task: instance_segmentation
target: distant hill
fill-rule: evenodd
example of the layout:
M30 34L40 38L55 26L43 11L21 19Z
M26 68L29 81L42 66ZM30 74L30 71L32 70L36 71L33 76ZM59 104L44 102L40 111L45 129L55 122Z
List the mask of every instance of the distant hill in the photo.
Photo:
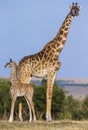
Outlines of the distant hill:
M65 78L57 80L58 85L60 85L64 90L68 92L67 95L73 95L74 98L82 99L86 97L88 94L88 79L83 79L77 78L79 79L73 78L74 79L68 78L70 79Z

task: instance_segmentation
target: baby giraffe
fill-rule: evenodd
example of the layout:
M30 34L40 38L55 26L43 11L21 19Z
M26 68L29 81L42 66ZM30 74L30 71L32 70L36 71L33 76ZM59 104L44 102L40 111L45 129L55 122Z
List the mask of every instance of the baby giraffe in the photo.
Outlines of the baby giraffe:
M20 83L19 79L18 81L17 72L17 66L15 62L10 59L10 62L5 65L6 68L11 68L12 69L11 74L11 78L10 76L12 86L11 86L10 90L12 99L11 110L9 121L10 122L14 121L13 120L14 110L16 98L19 97L24 96L27 102L29 109L30 113L30 117L29 122L33 121L32 120L32 113L33 111L34 121L36 120L36 119L34 107L34 104L32 100L33 96L34 90L32 86L33 85Z

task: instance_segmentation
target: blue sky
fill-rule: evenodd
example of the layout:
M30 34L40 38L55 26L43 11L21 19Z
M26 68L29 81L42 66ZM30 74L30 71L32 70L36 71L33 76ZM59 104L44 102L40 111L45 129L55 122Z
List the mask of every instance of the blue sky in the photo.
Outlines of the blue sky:
M67 14L69 13L69 5L73 2L78 2L82 7L81 11L79 16L74 18L72 23L70 29L66 44L63 50L60 55L60 59L61 63L62 64L57 76L59 78L63 77L74 78L74 77L79 78L87 78L88 76L88 24L88 1L82 0L75 1L69 0L60 0L62 1L56 0L43 0L45 1L37 0L38 1L30 0L0 0L0 77L2 76L6 77L10 76L10 71L9 69L5 69L4 66L9 60L11 58L17 62L18 63L22 57L32 54L36 53L41 50L44 46L46 44L51 40L52 40L59 30L60 27Z

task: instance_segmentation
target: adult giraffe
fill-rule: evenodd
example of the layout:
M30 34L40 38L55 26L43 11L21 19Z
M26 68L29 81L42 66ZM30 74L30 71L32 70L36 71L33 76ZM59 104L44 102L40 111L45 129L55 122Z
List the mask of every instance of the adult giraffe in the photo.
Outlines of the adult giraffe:
M52 40L47 44L44 47L41 51L35 54L23 57L20 61L18 65L18 72L19 78L21 83L29 83L30 80L32 76L41 77L47 77L47 84L46 101L46 119L47 121L51 121L52 120L51 115L51 104L52 98L53 86L57 71L59 70L61 65L59 61L58 62L58 58L65 44L67 37L69 29L70 26L74 17L79 15L80 5L79 7L77 3L72 3L72 5L70 7L70 11L66 17L59 31L53 40Z

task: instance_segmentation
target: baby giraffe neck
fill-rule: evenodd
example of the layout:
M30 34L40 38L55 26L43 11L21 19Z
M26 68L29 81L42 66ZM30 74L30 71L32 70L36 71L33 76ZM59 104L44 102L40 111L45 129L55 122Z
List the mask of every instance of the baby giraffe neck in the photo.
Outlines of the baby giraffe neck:
M15 65L12 69L11 73L11 77L10 77L12 85L13 84L16 83L14 84L18 83L17 73L17 69Z

